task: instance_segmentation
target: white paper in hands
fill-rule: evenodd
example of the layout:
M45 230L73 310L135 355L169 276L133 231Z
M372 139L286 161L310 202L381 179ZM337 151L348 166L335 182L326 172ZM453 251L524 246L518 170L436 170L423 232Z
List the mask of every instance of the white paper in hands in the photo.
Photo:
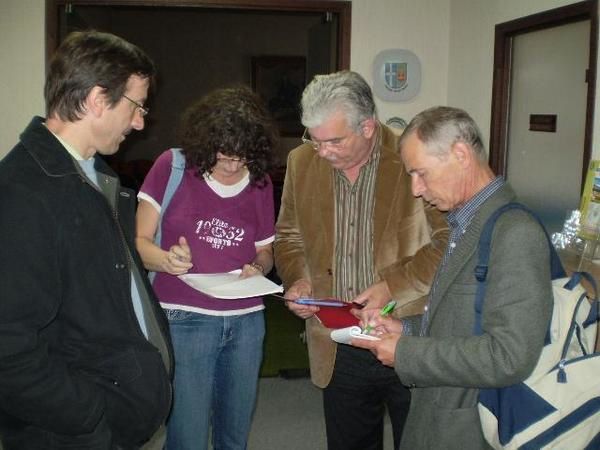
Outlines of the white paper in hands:
M186 274L178 276L180 279L193 288L205 294L216 298L225 299L235 299L253 297L283 292L283 287L272 282L263 276L257 275L245 278L240 278L241 270L237 270L229 273L205 274Z
M331 331L331 339L339 343L344 344L350 344L351 340L355 338L367 340L380 340L380 338L378 337L366 334L362 334L362 329L358 326L352 326L348 327L339 329Z

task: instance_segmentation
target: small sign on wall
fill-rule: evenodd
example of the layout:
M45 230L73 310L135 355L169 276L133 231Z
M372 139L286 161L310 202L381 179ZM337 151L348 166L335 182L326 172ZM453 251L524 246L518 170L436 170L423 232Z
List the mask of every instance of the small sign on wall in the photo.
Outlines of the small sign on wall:
M419 59L413 52L405 49L389 49L379 52L376 56L373 65L373 89L376 96L383 100L392 102L409 101L419 93L421 84L421 67Z
M529 130L531 131L552 132L556 132L557 116L556 114L531 114L529 117Z

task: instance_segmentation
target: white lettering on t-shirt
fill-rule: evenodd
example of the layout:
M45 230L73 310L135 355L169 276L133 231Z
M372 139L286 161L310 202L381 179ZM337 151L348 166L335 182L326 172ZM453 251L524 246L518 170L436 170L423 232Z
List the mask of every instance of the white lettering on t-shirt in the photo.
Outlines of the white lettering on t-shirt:
M212 248L220 250L226 247L238 247L243 240L245 232L243 228L236 227L221 219L217 218L213 218L210 220L201 220L197 221L196 234L198 235L198 239L207 242Z

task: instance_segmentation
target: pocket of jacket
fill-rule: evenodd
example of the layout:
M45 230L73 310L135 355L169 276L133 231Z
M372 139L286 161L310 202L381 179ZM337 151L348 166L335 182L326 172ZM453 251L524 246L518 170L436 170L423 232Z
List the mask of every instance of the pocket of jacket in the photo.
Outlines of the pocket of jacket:
M171 399L170 381L159 353L155 351L136 351L132 347L96 364L93 369L84 370L104 392L105 404L105 416L116 441L123 445L136 445L150 437L167 416Z

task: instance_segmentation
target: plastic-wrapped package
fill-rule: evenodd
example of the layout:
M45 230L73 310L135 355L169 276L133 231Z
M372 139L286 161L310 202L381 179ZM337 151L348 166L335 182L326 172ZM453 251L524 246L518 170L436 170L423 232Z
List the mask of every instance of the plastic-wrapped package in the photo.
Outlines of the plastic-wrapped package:
M581 254L584 248L585 241L578 237L578 232L580 224L581 214L580 210L571 210L573 211L568 211L566 219L564 223L562 231L557 233L553 233L551 237L552 243L557 250L564 250L576 253Z

